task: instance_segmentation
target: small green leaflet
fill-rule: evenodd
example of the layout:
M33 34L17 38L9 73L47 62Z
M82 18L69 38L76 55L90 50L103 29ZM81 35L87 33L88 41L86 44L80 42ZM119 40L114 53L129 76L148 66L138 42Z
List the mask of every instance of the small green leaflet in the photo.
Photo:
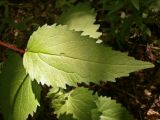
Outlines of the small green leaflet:
M130 115L126 109L121 106L122 105L115 102L117 101L113 100L109 99L111 98L103 97L99 97L97 101L96 102L97 107L98 111L99 112L101 113L100 118L99 120L134 120L132 116Z
M133 120L133 117L129 114L125 108L124 108L114 100L112 100L109 98L103 97L99 97L95 94L94 96L91 91L85 88L79 87L76 88L70 92L65 94L65 93L58 96L54 93L55 97L52 96L50 97L52 101L52 106L55 110L55 112L58 116L58 119L60 116L61 120L72 120L74 118L77 120ZM53 107L58 105L61 104L61 106L59 107ZM51 91L50 94L51 96ZM65 99L60 99L63 98ZM59 94L58 92L57 94ZM72 117L73 115L73 118Z
M59 25L59 26L54 25L50 26L45 25L40 27L37 31L33 33L29 40L27 47L27 52L24 54L23 61L24 66L32 79L35 79L43 84L51 85L54 87L60 87L65 88L67 84L71 86L75 86L79 83L90 83L88 82L98 83L102 80L109 81L115 81L115 78L123 76L127 76L131 72L147 68L154 67L154 65L148 62L139 61L127 56L127 54L112 50L111 48L106 46L102 44L96 44L95 39L85 36L81 36L81 32L70 30L68 30L67 26L63 26Z
M73 6L67 11L63 13L62 14L57 21L57 23L65 25L68 25L68 28L72 30L79 31L83 31L82 34L83 35L88 35L93 38L99 38L101 35L101 33L96 31L99 29L99 25L94 24L96 20L96 15L95 11L91 8L89 4L79 3L78 5L74 6Z
M13 53L9 55L9 58L5 64L6 64L5 68L2 70L2 74L0 74L0 89L1 93L0 98L0 107L2 111L4 116L4 120L26 120L29 114L33 115L33 112L35 112L37 107L39 104L38 99L39 101L40 93L40 89L38 85L35 81L33 83L31 80L29 76L27 74L26 76L25 70L23 67L22 60L20 56L14 53L13 55Z
M81 88L77 87L76 89L68 93L60 95L60 96L56 98L57 97L52 97L53 102L52 103L53 105L51 106L57 106L57 104L62 104L61 107L60 106L58 110L57 108L59 107L53 107L55 108L55 112L58 116L59 118L61 114L62 115L66 113L67 115L72 114L74 119L79 120L91 120L91 110L96 108L96 106L95 101L97 96L92 95L92 91L87 91L89 90L85 88ZM61 99L62 97L64 98L63 100Z

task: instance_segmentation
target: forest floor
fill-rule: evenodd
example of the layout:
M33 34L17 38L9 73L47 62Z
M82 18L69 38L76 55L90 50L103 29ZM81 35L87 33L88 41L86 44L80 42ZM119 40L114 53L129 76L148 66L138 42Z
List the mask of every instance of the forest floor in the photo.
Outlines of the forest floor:
M160 120L160 63L156 61L160 60L160 45L154 44L149 43L151 42L145 42L133 41L131 40L125 43L126 46L124 51L129 53L129 55L135 57L136 59L143 60L151 61L155 64L155 68L144 70L137 72L131 73L129 77L117 78L117 82L113 83L109 82L103 83L100 85L96 85L92 84L88 87L98 92L100 95L109 96L113 99L115 99L129 110L130 113L138 120ZM1 23L0 30L0 40L5 40L5 41L16 45L17 47L25 49L28 40L33 31L37 29L39 25L40 26L46 23L50 25L56 22L55 20L62 11L59 9L55 8L55 2L52 0L31 0L33 1L25 0L11 0L5 4L0 6L0 25ZM41 99L42 109L37 112L33 117L29 117L28 120L52 120L56 118L49 106L48 99ZM5 54L6 48L0 47L0 61L5 60ZM116 43L113 41L109 43L112 48L120 51L120 49L116 47ZM45 96L48 90L45 86L41 96ZM160 33L160 28L155 28L152 26L153 30ZM101 22L101 26L100 30L105 28ZM157 33L156 38L160 37ZM103 40L105 41L105 36L103 36Z

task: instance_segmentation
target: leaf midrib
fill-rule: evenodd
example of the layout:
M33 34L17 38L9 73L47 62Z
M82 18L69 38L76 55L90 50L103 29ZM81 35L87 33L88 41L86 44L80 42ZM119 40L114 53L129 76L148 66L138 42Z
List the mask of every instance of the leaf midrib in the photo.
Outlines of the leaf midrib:
M53 55L53 56L57 56L57 57L66 57L66 58L75 59L75 60L85 61L85 62L89 62L89 63L102 64L102 65L109 65L109 66L130 66L130 67L137 67L137 66L140 66L138 63L136 66L135 64L133 65L133 64L129 65L128 64L126 65L126 64L111 64L111 63L101 63L102 62L90 61L91 60L81 59L81 58L75 58L75 57L68 56L66 55L64 56L64 52L63 55L53 54L52 53L44 53L44 52L34 52L34 51L27 51L28 53L30 52L35 54L46 54L46 55ZM149 66L150 67L151 65L145 65L145 66ZM38 55L38 56L40 56ZM144 66L144 65L143 65Z

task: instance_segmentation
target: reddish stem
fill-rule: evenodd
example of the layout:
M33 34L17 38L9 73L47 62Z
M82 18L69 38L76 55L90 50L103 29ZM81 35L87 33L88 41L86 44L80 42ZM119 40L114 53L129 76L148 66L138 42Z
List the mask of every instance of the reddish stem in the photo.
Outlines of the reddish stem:
M18 48L14 45L12 45L8 43L6 43L0 40L0 46L3 46L12 50L20 53L23 54L25 53L25 50Z

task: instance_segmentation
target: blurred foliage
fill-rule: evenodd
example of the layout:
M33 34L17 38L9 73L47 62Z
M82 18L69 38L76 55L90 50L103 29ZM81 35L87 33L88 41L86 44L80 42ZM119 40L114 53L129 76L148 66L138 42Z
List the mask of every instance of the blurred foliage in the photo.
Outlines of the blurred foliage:
M0 35L4 29L4 27L9 26L13 27L20 30L24 30L28 28L27 27L26 23L30 20L30 18L26 18L23 22L19 23L18 22L13 20L10 15L9 13L10 11L9 10L9 6L13 4L9 3L7 0L4 0L0 1L1 12L0 19L0 25L1 23L0 30Z
M58 8L63 8L63 10L67 8L67 7L71 7L74 2L75 4L76 0L56 0L55 6Z
M126 40L127 41L130 38L138 37L142 35L145 39L146 36L151 36L151 31L145 22L145 20L148 16L148 12L154 8L151 9L150 6L154 3L153 0L141 0L143 1L135 0L113 0L115 1L109 0L100 0L98 4L102 6L102 9L100 10L104 16L104 17L100 18L103 20L101 21L106 21L108 25L105 32L109 33L108 34L109 39L115 39L119 47L119 48L123 48Z
M12 1L8 0L1 0L0 3L0 34L7 33L9 28L14 29L20 31L31 31L28 33L32 33L33 30L37 29L38 26L46 23L46 22L50 24L54 22L55 15L60 13L57 9L61 11L65 11L72 6L80 2L90 2L93 8L95 8L98 13L97 22L101 23L101 31L105 34L103 35L107 34L107 40L111 42L115 41L118 46L118 48L122 50L125 49L126 43L129 39L142 38L142 41L146 40L148 36L150 38L153 32L150 28L150 23L152 24L153 22L159 25L160 28L160 19L158 19L159 15L160 4L160 0L98 0L100 1L92 0L86 0L88 1L80 0L62 0L48 1L48 3L52 3L46 8L45 7L45 1L44 5L42 4L44 1L40 2L39 0L34 0L33 3L39 1L36 5L29 3L25 2L12 3ZM28 15L27 15L21 20L17 19L16 21L11 14L12 10L9 8L13 8L19 8L26 9L31 8L30 12L34 11ZM52 6L52 10L54 10L56 14L48 14L50 11L47 10L51 8ZM34 27L34 29L30 30L30 26ZM40 22L45 19L49 19L46 21ZM2 39L6 40L6 39L5 35ZM17 31L16 30L15 35L16 36L17 35ZM34 10L31 9L35 6ZM43 12L45 9L47 11ZM37 11L41 11L40 12L37 13ZM38 9L43 9L41 10L43 11L39 10ZM51 18L54 16L52 20Z

